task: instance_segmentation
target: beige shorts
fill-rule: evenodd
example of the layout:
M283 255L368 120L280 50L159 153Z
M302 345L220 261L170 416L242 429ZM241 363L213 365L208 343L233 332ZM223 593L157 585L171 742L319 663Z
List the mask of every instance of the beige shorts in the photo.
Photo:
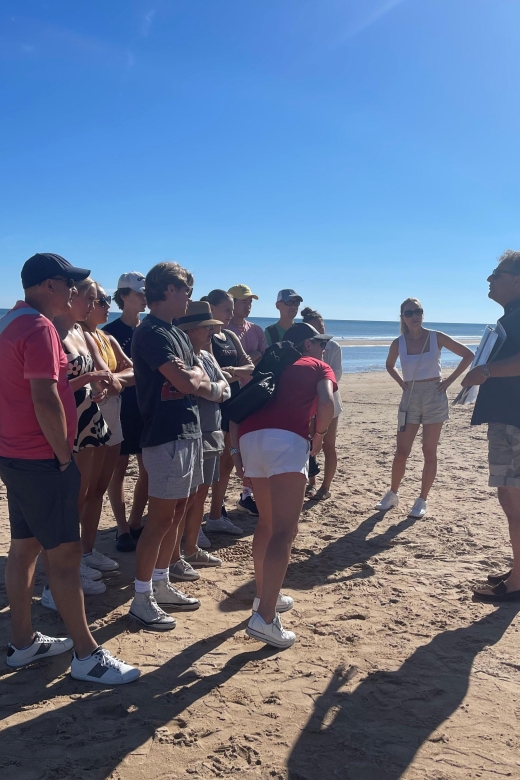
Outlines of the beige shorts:
M489 486L494 487L509 487L520 488L520 429L514 426L501 423L488 423L488 434Z
M432 381L416 382L410 397L412 383L410 382L408 388L403 393L399 409L401 411L407 410L407 415L406 422L412 424L428 424L441 423L449 419L449 414L448 401L446 392L437 393L437 388L441 380L430 380Z

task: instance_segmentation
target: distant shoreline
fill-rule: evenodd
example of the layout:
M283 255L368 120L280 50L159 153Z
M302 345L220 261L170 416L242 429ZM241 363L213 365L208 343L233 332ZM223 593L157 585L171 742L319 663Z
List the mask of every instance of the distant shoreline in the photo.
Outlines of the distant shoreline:
M340 346L353 347L380 347L389 346L395 340L394 338L368 339L360 337L361 338L347 339L340 338L335 340ZM479 338L467 338L461 337L461 342L468 346L474 346L479 344L481 339Z

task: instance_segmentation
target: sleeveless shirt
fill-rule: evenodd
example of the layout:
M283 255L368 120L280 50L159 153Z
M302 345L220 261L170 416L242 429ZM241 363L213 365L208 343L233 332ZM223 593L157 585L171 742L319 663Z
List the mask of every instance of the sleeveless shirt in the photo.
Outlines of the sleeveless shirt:
M429 343L421 355L409 355L407 352L407 346L404 334L399 337L399 355L404 382L411 382L415 379L417 381L428 379L437 379L441 377L441 349L438 344L436 331L428 331L429 335Z

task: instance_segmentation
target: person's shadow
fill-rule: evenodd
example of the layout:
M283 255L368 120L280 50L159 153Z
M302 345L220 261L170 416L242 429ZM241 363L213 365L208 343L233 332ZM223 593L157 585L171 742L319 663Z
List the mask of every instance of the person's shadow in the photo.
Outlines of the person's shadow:
M416 518L409 517L390 527L385 531L368 539L369 534L373 531L377 523L384 518L385 512L376 512L361 522L356 529L336 539L317 553L307 549L295 548L292 555L300 559L290 561L284 581L284 587L299 590L313 589L329 582L330 577L359 564L365 564L373 557L390 548L395 538L408 529L416 522ZM219 610L226 612L242 609L251 602L254 595L254 583L248 582L240 586L219 604ZM368 564L364 570L344 574L334 578L334 583L373 575L374 571Z
M444 632L434 637L429 643L418 648L395 672L378 671L368 674L351 693L340 691L344 685L354 681L357 675L357 669L337 669L324 693L315 700L314 710L293 748L288 761L288 780L314 780L336 776L351 780L399 780L410 765L422 744L431 737L434 742L446 741L441 726L460 706L467 692L471 670L476 656L486 647L499 641L517 613L520 605L503 605L493 613L466 627Z

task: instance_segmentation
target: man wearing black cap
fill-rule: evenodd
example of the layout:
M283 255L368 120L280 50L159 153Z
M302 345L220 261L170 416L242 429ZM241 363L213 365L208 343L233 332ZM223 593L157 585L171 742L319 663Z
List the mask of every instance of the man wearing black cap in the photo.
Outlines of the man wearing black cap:
M276 306L280 313L280 319L274 325L268 326L265 330L266 339L269 346L282 340L287 329L291 327L298 312L299 305L304 300L293 289L288 288L278 291Z
M77 423L74 395L67 379L67 361L52 320L69 309L75 282L88 278L89 270L74 267L61 256L49 253L38 253L24 264L21 275L26 296L0 322L0 364L2 368L0 383L0 476L6 485L11 529L11 544L6 567L5 580L11 611L12 643L8 645L7 665L16 668L74 649L71 671L73 678L106 684L120 684L137 678L140 671L113 658L106 650L98 647L88 628L85 615L79 573L81 550L79 531L78 500L80 474L71 456ZM72 638L52 638L33 631L31 620L31 607L36 561L41 552L56 605Z

